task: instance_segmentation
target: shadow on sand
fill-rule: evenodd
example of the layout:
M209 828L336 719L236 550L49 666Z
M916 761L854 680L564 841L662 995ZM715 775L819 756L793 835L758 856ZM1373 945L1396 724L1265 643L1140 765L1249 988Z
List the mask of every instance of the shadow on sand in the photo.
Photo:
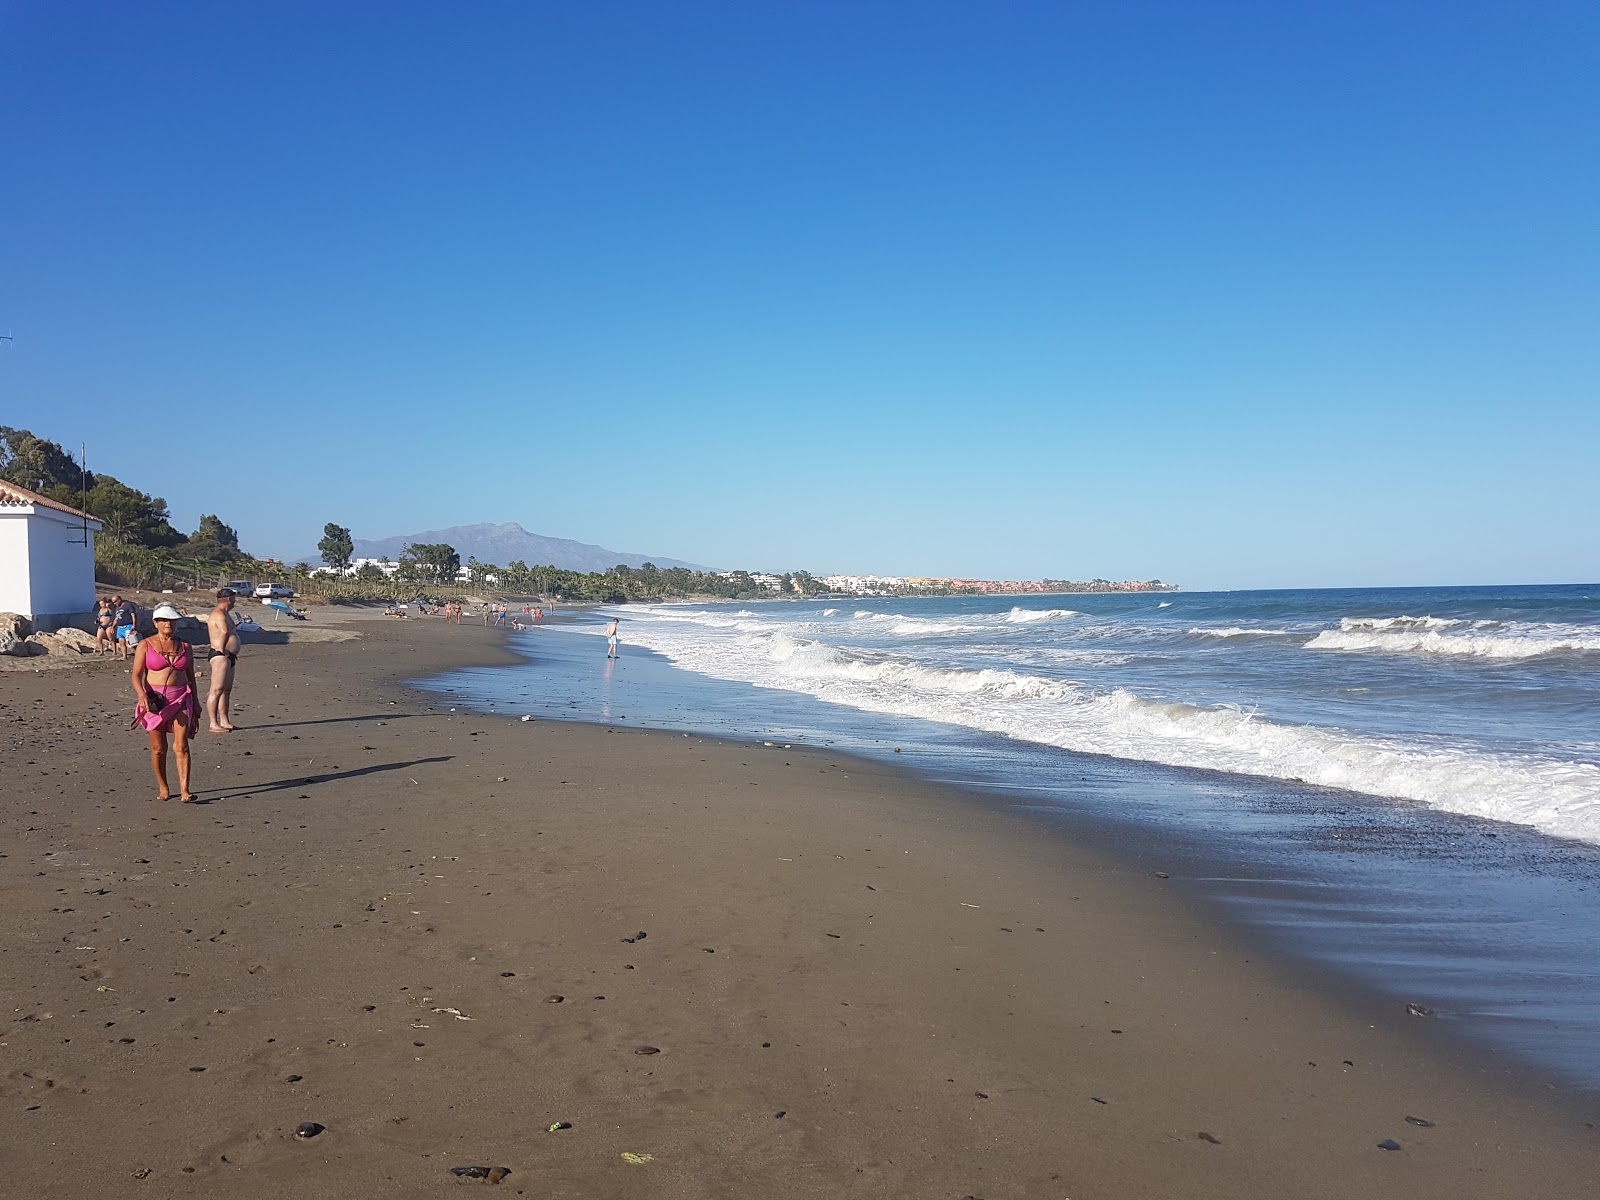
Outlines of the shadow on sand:
M297 776L293 778L252 785L236 785L232 787L213 789L210 794L212 798L229 799L243 798L271 791L316 785L352 779L383 772L401 770L419 765L452 761L454 756L436 756L422 759L372 765L351 770L322 774Z
M430 713L388 713L384 714L359 715L311 720L262 724L251 724L240 728L253 731L349 722L372 721L393 721L435 715Z

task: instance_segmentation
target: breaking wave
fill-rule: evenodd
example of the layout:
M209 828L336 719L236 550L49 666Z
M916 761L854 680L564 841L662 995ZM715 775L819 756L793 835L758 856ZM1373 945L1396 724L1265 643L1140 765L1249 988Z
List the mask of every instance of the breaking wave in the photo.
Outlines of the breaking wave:
M1338 630L1324 630L1305 643L1305 649L1431 655L1492 660L1522 660L1545 655L1600 651L1600 631L1591 626L1525 622L1472 621L1403 616L1391 618L1344 618Z
M853 649L783 631L684 634L684 626L643 622L633 636L690 671L811 695L823 700L864 710L948 723L1077 752L1312 784L1421 803L1467 815L1528 825L1554 835L1600 842L1600 765L1519 753L1496 753L1480 748L1348 732L1338 728L1276 721L1254 710L1218 705L1202 706L1140 695L1124 687L1098 687L1006 667L979 669L928 662L914 655ZM1384 629L1325 631L1343 636L1438 637L1438 631Z

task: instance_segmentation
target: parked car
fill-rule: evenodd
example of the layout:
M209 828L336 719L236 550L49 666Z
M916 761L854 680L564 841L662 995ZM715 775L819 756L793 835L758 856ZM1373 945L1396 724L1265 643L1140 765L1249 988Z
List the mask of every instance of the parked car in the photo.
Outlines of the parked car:
M292 598L295 594L292 588L285 584L279 583L263 583L256 586L254 593L257 598L264 599L283 599Z
M255 585L249 581L243 580L225 582L222 587L232 591L236 597L248 597L255 595Z

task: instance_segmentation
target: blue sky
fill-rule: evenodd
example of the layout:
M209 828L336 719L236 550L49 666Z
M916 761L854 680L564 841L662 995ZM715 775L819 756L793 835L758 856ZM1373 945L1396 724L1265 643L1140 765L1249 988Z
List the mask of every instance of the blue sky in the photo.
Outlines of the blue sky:
M483 520L711 565L1019 577L1161 577L1193 588L1581 580L1600 578L1595 459L1600 433L1600 12L1593 4L495 3L58 4L0 6L0 94L6 114L0 216L0 421L90 448L90 464L167 498L181 528L217 511L259 555L310 550L329 519L374 538Z

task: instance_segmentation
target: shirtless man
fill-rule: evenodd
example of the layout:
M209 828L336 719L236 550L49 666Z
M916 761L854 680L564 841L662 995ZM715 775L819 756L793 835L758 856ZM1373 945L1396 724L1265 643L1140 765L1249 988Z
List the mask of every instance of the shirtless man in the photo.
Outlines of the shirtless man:
M237 728L231 723L229 711L235 667L241 644L231 613L234 603L234 592L223 587L217 593L217 605L206 617L210 642L210 655L208 667L210 682L206 705L211 732L232 732Z

